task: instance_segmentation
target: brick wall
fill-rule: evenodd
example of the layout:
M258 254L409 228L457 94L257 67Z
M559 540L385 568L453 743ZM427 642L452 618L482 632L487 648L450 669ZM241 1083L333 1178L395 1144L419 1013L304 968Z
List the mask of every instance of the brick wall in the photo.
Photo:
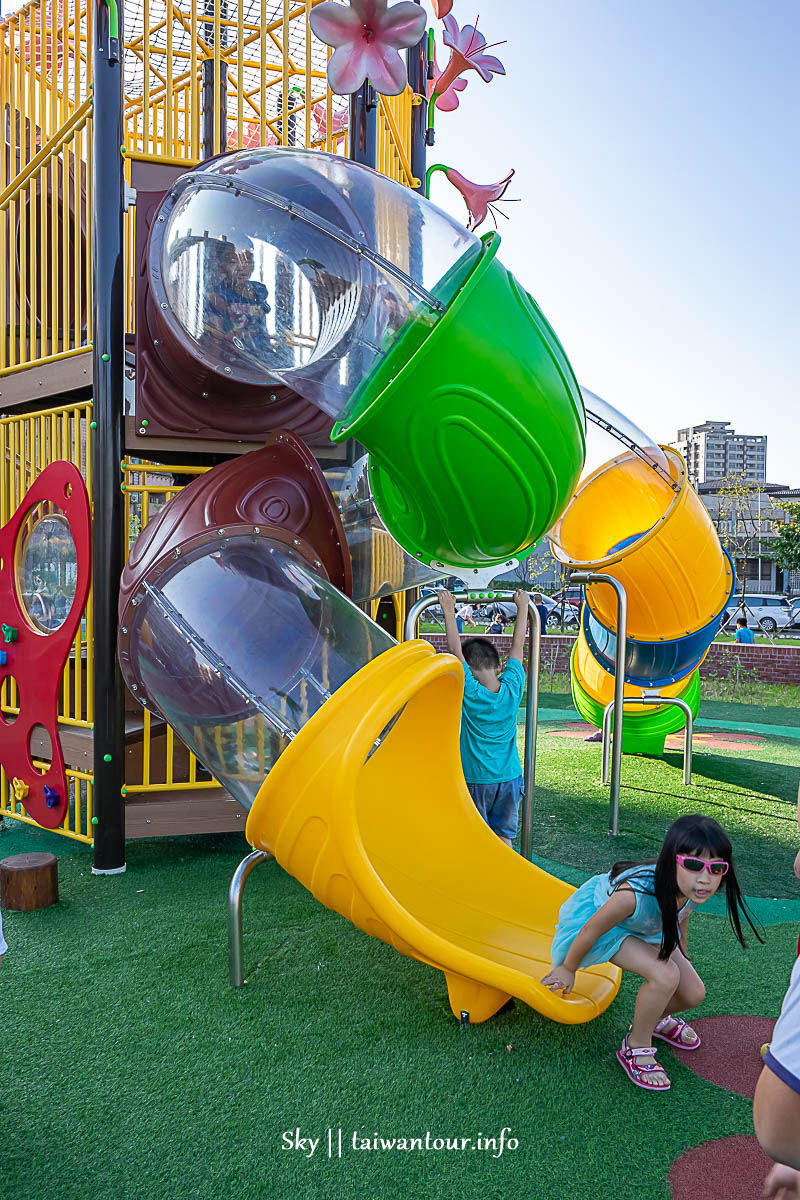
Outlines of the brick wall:
M763 682L800 684L800 645L739 645L728 643L713 643L700 671L701 678L728 678L736 662L745 670L756 669L758 679ZM558 673L569 672L569 660L575 638L563 635L547 635L542 638L541 658L542 668ZM511 642L511 635L494 635L489 638L495 645L501 655L507 655ZM446 650L446 637L442 634L427 634L423 637L439 651Z

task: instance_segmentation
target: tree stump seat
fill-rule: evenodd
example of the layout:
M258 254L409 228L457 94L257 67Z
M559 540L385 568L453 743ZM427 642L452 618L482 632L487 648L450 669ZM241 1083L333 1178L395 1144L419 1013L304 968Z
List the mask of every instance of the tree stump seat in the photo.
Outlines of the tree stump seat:
M58 860L54 854L41 852L20 854L8 857L0 861L0 907L12 911L33 911L53 905L58 902Z

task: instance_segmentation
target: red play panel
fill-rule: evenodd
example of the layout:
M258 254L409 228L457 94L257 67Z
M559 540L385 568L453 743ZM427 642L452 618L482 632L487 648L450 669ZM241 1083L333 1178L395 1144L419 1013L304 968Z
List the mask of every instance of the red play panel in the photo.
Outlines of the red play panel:
M60 826L68 807L67 781L58 730L57 707L63 672L80 622L90 584L91 558L90 513L88 497L81 474L72 463L57 460L39 475L9 523L0 530L0 686L10 698L12 680L15 684L19 714L0 714L0 760L10 783L13 803L21 802L29 815L46 828ZM44 775L33 764L29 740L37 726L44 726L52 746L52 760ZM60 547L68 546L68 562L60 562L60 577L69 587L49 590L46 577L54 570ZM35 545L36 555L28 554Z

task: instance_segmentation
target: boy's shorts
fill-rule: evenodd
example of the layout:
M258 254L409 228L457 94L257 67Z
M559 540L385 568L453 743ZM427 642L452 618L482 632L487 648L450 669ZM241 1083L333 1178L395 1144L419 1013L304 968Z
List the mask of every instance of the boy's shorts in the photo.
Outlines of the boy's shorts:
M515 779L498 783L466 783L474 803L480 814L489 826L498 836L512 840L516 836L518 823L518 812L523 790L523 777L519 776Z

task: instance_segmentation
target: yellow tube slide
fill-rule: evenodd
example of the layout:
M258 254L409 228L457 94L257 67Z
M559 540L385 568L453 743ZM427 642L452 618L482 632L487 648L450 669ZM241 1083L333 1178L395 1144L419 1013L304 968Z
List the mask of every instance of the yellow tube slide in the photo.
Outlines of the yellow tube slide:
M723 609L732 588L732 572L707 511L689 482L682 457L674 450L663 446L674 488L631 451L603 465L582 483L552 535L555 557L574 569L610 572L625 587L628 600L628 636L645 642L680 638L707 625ZM586 596L597 619L609 630L616 628L616 605L612 589L605 585L590 585Z
M253 846L268 851L318 899L364 931L445 974L452 1012L473 1022L486 1020L514 995L555 1021L571 1025L591 1020L606 1009L618 991L620 971L608 963L578 973L574 991L567 999L544 988L539 981L550 967L550 947L560 905L574 889L523 859L498 839L480 817L467 791L460 762L459 733L464 670L454 657L436 654L427 643L415 640L387 650L338 689L290 743L263 784L250 811L245 835Z

